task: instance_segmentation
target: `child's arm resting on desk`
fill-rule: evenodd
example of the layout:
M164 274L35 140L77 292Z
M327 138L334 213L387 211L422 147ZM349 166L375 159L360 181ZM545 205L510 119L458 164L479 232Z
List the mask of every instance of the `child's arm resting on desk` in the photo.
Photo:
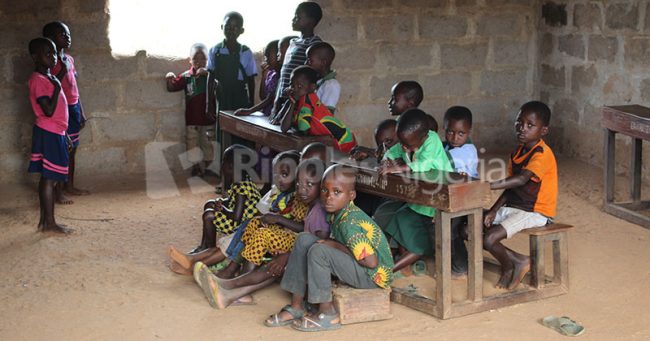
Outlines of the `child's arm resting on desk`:
M376 268L378 265L378 261L377 257L374 253L374 251L370 246L370 242L364 235L359 234L353 236L348 240L348 244L352 244L351 242L352 238L358 240L356 248L351 245L347 246L333 239L321 239L316 242L320 243L336 249L345 253L351 256L362 266L368 268Z
M490 188L493 190L514 188L517 187L522 186L530 180L535 177L535 174L529 170L523 169L520 174L513 175L501 180L494 181L490 183Z

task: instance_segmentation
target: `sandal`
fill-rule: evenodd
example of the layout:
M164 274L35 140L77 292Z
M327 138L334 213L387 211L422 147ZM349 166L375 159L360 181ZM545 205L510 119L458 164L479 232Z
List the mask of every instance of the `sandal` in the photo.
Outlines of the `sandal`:
M578 336L584 333L585 328L570 318L565 316L561 317L551 316L543 318L542 323L543 325L556 331L566 336Z
M306 332L325 331L340 329L341 327L340 320L338 314L330 315L322 313L313 317L303 317L292 324L292 328L297 330ZM333 323L331 322L336 319L339 319L339 322ZM313 318L317 316L317 320Z
M285 311L291 315L292 319L282 321L279 317L279 313L274 314L270 315L271 323L268 319L263 323L268 327L276 327L285 326L291 324L295 321L300 320L304 315L304 310L297 310L291 307L291 305L285 305L280 311L280 313Z

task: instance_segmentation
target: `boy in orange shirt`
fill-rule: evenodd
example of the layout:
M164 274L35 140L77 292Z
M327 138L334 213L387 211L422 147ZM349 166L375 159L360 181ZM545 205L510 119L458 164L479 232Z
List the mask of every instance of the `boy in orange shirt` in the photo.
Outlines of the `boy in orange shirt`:
M484 249L491 253L501 264L501 276L496 285L497 288L507 288L511 290L517 287L530 268L530 257L518 253L500 244L503 239L510 238L519 231L529 228L545 225L550 222L556 213L558 187L557 182L557 164L552 150L545 144L543 137L548 134L551 111L543 102L531 101L522 106L516 119L515 128L519 145L510 158L508 166L508 178L491 183L491 189L506 189L489 211L485 214L484 223L487 229L484 236Z

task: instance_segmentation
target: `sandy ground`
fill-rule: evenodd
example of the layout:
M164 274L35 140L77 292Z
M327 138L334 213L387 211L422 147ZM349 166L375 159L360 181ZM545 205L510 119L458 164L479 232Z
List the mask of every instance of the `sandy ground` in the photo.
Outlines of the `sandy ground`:
M4 186L0 188L0 340L122 340L193 339L197 340L302 339L307 335L288 328L266 328L262 320L286 303L288 298L276 285L255 294L256 305L213 310L190 278L173 274L166 267L166 248L171 242L183 249L189 249L199 238L200 215L203 202L212 195L208 192L193 193L185 180L176 181L181 191L178 196L156 199L148 197L142 177L123 181L81 178L79 184L93 191L93 195L77 198L74 205L56 207L58 221L76 228L78 232L68 237L47 236L36 232L38 213L37 194L32 186ZM560 176L559 220L577 226L569 236L571 291L568 295L444 321L392 303L393 320L345 326L339 331L308 335L314 338L349 338L362 336L368 339L429 339L536 340L559 339L564 337L542 326L538 319L548 315L568 315L581 322L588 329L582 340L650 340L650 326L647 322L650 310L650 231L603 213L600 209L602 194L602 177L599 169L570 160L560 160ZM525 247L525 239L514 243ZM494 275L485 274L493 282Z

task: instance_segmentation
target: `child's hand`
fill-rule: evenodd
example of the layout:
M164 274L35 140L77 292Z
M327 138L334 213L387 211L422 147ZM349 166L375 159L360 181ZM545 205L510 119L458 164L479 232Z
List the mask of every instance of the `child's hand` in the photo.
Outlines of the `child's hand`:
M202 68L197 69L195 75L194 75L195 77L206 76L208 75L208 72L206 68L204 67L200 67Z
M487 212L484 217L484 225L486 228L490 228L492 225L495 219L496 215L496 211L491 210Z
M53 84L55 88L60 89L61 89L61 84L58 78L53 75L49 74L48 77L49 81Z
M403 166L394 162L390 160L386 160L379 165L378 170L379 175L382 175L394 173L399 173L404 171Z
M272 261L268 263L267 268L267 272L273 276L275 277L279 276L283 273L287 263L288 263L289 253L282 253L275 256Z
M281 216L277 214L272 213L268 213L264 215L263 215L261 219L261 221L265 224L278 224L278 223L280 220Z
M176 78L176 75L172 72L168 72L165 77L167 80Z
M237 109L234 113L235 116L247 116L251 114L252 112L252 111L247 109L241 108L239 109Z
M73 142L70 136L66 133L65 135L68 149L68 152L71 152L73 148Z
M350 152L350 158L354 160L359 161L366 159L369 155L368 152L361 147L359 146L358 146L353 148Z

